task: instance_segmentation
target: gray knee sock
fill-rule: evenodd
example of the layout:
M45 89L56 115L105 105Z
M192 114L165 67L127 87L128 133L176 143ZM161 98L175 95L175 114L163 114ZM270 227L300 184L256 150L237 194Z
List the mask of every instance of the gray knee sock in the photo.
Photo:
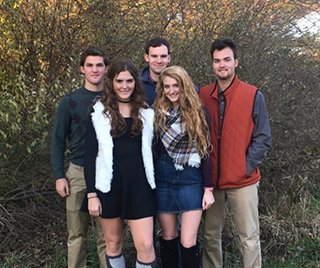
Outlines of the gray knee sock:
M145 263L141 262L138 260L136 262L136 268L156 268L156 260L152 261L154 262L149 263Z
M107 263L107 267L110 268L126 268L125 261L123 254L122 253L118 256L106 256Z

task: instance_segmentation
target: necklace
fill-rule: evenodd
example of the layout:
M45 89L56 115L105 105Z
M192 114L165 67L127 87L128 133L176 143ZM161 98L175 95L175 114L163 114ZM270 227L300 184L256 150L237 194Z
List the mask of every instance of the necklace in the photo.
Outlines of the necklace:
M117 101L121 103L130 103L131 99L130 98L126 99L117 98Z

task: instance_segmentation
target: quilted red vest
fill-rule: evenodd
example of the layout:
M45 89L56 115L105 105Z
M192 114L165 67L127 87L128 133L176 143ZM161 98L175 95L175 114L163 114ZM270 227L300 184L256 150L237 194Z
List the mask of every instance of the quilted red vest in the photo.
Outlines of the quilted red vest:
M211 158L213 183L215 187L220 189L233 188L238 188L250 185L260 180L260 173L258 168L254 169L248 177L246 174L246 153L252 138L254 126L253 118L252 118L255 96L258 88L241 81L236 77L228 89L224 91L225 101L226 99L224 116L219 140L219 115L218 110L219 106L218 97L218 87L216 83L205 86L200 89L199 95L203 103L207 109L211 118L211 140L213 147Z

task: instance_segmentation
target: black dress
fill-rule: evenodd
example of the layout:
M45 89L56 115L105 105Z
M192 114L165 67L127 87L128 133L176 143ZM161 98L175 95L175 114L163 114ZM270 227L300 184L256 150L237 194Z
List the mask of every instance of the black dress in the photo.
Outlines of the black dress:
M91 121L88 123L86 137L86 147L85 166L84 164L88 192L96 192L101 202L102 208L102 218L114 218L119 217L123 219L138 219L156 215L156 207L154 191L151 188L146 177L142 156L141 143L141 133L135 137L131 137L132 118L125 118L127 127L125 133L119 137L113 139L114 146L113 149L113 178L111 184L111 189L108 193L104 193L94 188L95 182L95 158L98 152L98 144L95 131Z

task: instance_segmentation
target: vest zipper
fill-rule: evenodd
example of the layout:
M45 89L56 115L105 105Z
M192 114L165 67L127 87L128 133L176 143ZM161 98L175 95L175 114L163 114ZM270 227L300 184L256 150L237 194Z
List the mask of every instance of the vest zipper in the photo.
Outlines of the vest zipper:
M218 190L220 188L219 185L221 169L221 156L220 158L221 152L221 143L222 133L224 118L225 110L227 105L226 100L226 98L223 98L223 103L224 101L223 107L223 111L220 112L220 103L221 99L220 101L219 96L218 99L218 121L218 145L217 154L218 159L217 164L217 186Z

